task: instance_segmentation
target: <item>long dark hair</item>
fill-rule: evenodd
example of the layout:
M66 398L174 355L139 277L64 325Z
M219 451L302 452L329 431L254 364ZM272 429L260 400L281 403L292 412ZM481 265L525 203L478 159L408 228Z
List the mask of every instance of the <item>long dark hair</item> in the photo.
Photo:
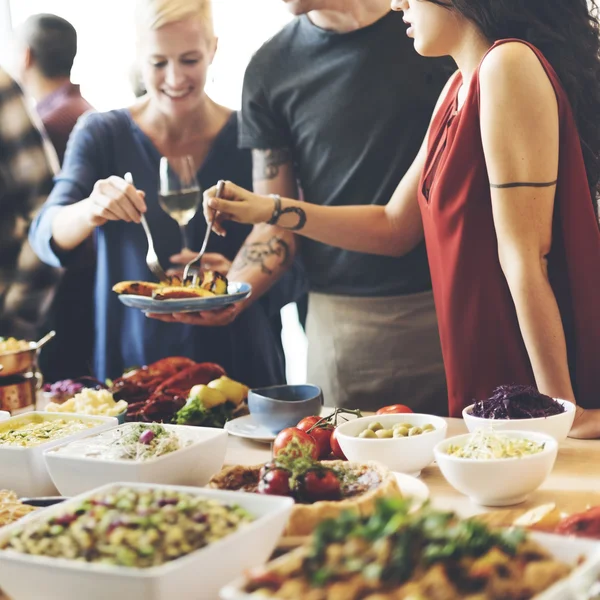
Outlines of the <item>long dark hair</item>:
M569 98L578 128L588 180L595 209L600 189L600 26L598 19L599 11L597 0L426 0L444 7L456 10L479 27L484 35L491 41L510 38L517 38L529 42L539 49L553 66Z

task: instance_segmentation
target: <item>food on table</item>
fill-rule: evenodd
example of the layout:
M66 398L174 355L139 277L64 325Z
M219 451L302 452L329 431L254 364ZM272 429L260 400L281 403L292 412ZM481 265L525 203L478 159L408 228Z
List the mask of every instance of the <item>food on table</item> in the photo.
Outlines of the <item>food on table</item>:
M525 600L535 596L569 574L572 568L555 559L521 530L491 530L477 521L461 521L452 513L442 512L426 507L411 515L407 503L392 498L378 501L375 512L371 516L347 515L321 523L309 546L301 548L271 564L253 571L244 591L254 597L275 597L281 600L304 598L311 600L363 599L377 600Z
M31 346L29 341L17 339L13 337L5 338L0 336L0 354L18 352L25 350L29 350Z
M114 398L111 392L105 389L95 390L87 388L83 388L77 394L61 403L50 402L46 407L46 411L50 412L73 413L102 416L116 416L127 410L128 405L126 401L122 400L115 402Z
M286 455L296 458L307 456L313 460L319 459L319 449L315 440L311 435L296 427L291 427L284 429L278 433L273 443L272 452L273 450L273 456Z
M34 415L26 419L4 425L0 423L0 445L18 446L29 448L52 441L95 426L98 423L74 419L45 419L40 415Z
M203 297L212 297L218 295L226 295L228 291L228 279L220 273L213 271L204 271L201 283L194 285L193 281L183 281L177 276L171 277L165 282L158 283L138 281L123 281L114 285L112 289L118 294L127 294L151 297L157 300Z
M296 427L305 432L313 438L316 444L319 459L324 459L329 457L332 452L331 445L331 437L335 428L330 422L318 416L309 416L301 420Z
M356 437L371 439L385 439L405 437L413 437L435 431L435 427L429 423L419 426L406 422L395 423L392 428L384 428L379 422L375 421L366 426Z
M235 505L228 506L214 500L172 490L119 488L94 495L46 520L24 523L2 545L2 550L51 557L137 568L146 568L160 565L177 559L227 536L254 519L248 512Z
M535 387L520 385L504 385L496 388L489 399L475 402L471 414L476 417L491 419L522 419L547 417L563 413L565 409L563 405L552 398L540 393Z
M36 509L35 507L22 503L18 498L15 492L7 490L0 490L0 527L13 523Z
M174 422L181 425L190 425L222 428L227 421L246 413L247 409L243 402L247 398L248 388L242 384L232 380L225 376L205 384L196 385L191 389L186 403L175 415Z
M111 390L116 400L125 400L128 404L126 420L152 422L156 421L171 422L177 412L185 405L191 388L200 384L207 384L225 375L223 368L213 363L197 363L186 357L169 357L143 367L130 370L112 383Z
M174 452L191 444L193 440L184 440L176 433L159 424L133 423L105 431L94 436L74 441L60 447L54 451L58 454L107 460L146 461Z
M460 458L484 460L497 459L520 458L541 452L546 447L544 442L539 443L525 438L512 437L508 435L491 431L479 430L471 436L465 444L461 446L457 445L451 445L447 448L446 453L452 456Z
M313 445L307 437L297 434L296 429L306 433L314 442L314 457L322 460L332 457L342 460L347 460L338 442L336 432L338 424L347 421L349 416L362 417L361 411L341 408L336 408L332 413L324 417L314 415L303 418L296 427L284 429L277 437L274 443L274 453L285 447L293 437L299 437L308 447Z
M399 404L392 405L383 407L376 411L376 415L391 414L414 413L414 411L407 406Z
M214 488L292 497L296 502L286 528L286 535L309 535L322 520L340 515L344 511L366 515L373 511L377 497L400 497L401 493L394 475L385 467L377 463L351 463L343 461L316 461L306 454L299 456L293 447L287 454L280 454L264 465L227 467L210 479L209 486Z

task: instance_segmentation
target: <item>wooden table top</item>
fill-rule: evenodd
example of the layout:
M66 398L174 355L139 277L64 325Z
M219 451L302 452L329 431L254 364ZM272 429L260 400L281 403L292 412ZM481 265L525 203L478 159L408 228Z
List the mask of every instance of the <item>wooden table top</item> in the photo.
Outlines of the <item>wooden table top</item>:
M590 504L600 504L600 440L580 440L568 439L560 445L557 460L553 471L544 484L518 507L524 510L549 502L555 502L560 509L566 512L575 512L583 510ZM462 516L467 517L490 511L514 511L515 506L504 509L491 509L474 504L470 499L454 489L446 482L437 465L433 464L422 471L421 479L430 489L432 504L438 508L455 511ZM230 436L225 461L227 465L239 464L252 465L268 461L270 457L270 445L257 443L244 439ZM462 419L448 419L448 437L468 432Z

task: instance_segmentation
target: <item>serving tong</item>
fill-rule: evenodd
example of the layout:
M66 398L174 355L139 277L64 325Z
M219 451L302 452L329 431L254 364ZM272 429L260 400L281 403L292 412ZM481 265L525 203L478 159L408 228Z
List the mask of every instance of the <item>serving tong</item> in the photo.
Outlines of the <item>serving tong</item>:
M216 210L213 211L212 219L207 224L207 228L202 246L197 255L189 262L185 266L183 273L183 281L184 283L188 281L189 270L193 264L199 262L205 253L207 248L208 242L216 214ZM221 198L225 184L225 180L218 180L215 198ZM194 273L191 279L191 285L194 286L197 284L198 274Z
M154 246L152 234L144 214L142 212L141 217L141 224L146 234L148 245L148 249L146 257L146 263L149 269L152 273L159 281L168 283L170 280L161 266L156 252ZM124 176L125 181L131 185L134 185L133 177L129 171Z

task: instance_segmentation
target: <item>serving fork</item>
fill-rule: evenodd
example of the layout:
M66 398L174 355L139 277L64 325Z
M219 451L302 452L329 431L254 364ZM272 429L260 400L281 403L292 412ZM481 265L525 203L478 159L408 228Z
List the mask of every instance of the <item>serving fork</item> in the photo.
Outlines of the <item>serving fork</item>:
M183 282L185 283L187 280L190 268L193 264L199 262L205 253L207 248L208 242L216 214L217 211L215 209L211 221L207 223L207 228L202 246L197 255L189 262L185 266L183 273ZM218 180L215 197L220 198L224 189L225 181L223 180ZM191 282L195 283L196 276L195 274Z
M148 245L148 249L146 257L146 264L154 276L161 282L169 282L170 280L161 266L156 252L154 246L152 235L148 224L144 214L142 212L141 217L141 224L146 234ZM124 176L125 181L131 185L134 185L133 177L129 171Z

